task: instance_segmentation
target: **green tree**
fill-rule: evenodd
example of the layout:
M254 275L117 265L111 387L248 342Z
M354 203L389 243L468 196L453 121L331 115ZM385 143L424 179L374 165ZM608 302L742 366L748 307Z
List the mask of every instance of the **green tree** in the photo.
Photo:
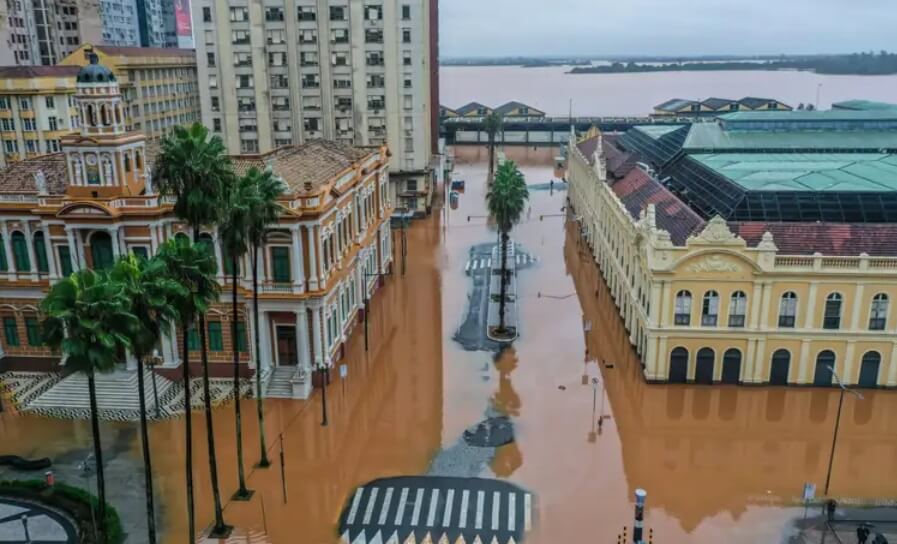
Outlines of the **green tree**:
M189 543L195 539L195 510L194 506L192 436L190 355L190 331L196 324L200 315L205 313L213 301L217 299L220 287L215 280L216 267L214 258L204 244L195 244L182 236L166 241L159 249L156 258L164 264L166 277L184 287L181 293L172 293L170 301L177 313L177 322L181 328L182 338L182 348L185 414L186 479ZM210 450L210 454L214 456L214 450Z
M122 286L129 305L129 311L136 319L128 333L132 353L137 360L138 370L138 391L147 514L148 532L148 542L152 544L156 542L152 469L148 430L145 388L145 360L157 347L163 335L169 334L173 323L178 319L178 313L172 301L185 296L187 289L167 276L166 263L159 259L145 260L132 254L119 259L110 272L111 279Z
M243 177L255 187L256 197L250 201L250 212L249 239L252 270L253 304L253 318L256 325L254 333L254 356L256 363L256 383L257 405L260 445L260 458L258 466L263 468L271 465L267 456L264 420L264 402L261 383L261 364L260 328L258 300L258 271L259 253L263 251L268 229L271 225L277 223L282 207L276 200L284 192L285 186L282 180L269 169L262 171L252 167Z
M237 500L248 500L253 492L246 487L243 459L241 403L239 373L240 352L238 338L238 285L239 263L248 250L252 206L257 197L257 187L252 177L240 177L232 180L225 188L220 218L219 235L225 259L229 265L229 271L231 278L232 311L231 330L233 353L233 380L238 476L239 487L233 498Z
M192 228L194 243L199 241L200 228L204 225L212 225L217 221L223 187L233 178L232 165L226 155L222 140L217 136L210 136L209 130L198 122L187 128L177 127L163 139L153 176L158 181L161 194L175 196L174 213ZM218 481L217 460L211 404L205 317L204 311L195 315L199 332L203 373L203 385L210 474L214 504L215 522L210 535L213 539L229 535L231 529L224 522ZM218 268L212 257L212 277Z
M515 224L519 222L529 196L524 177L513 161L507 161L500 165L496 173L495 178L486 196L488 210L500 233L501 245L501 273L499 311L499 325L496 332L501 333L506 332L505 321L506 296L508 279L507 262L507 246L510 232Z
M503 118L498 112L493 112L484 117L483 127L488 137L488 159L489 161L488 176L489 181L493 179L495 172L495 153L496 135L502 130L503 124Z
M83 269L55 283L41 303L41 310L46 317L43 324L45 342L51 347L61 350L66 359L66 368L87 374L91 421L98 493L98 519L106 520L105 479L96 390L95 374L111 372L125 351L131 347L129 332L134 329L136 318L129 312L130 304L122 285L110 279L107 273ZM101 540L106 541L105 532Z

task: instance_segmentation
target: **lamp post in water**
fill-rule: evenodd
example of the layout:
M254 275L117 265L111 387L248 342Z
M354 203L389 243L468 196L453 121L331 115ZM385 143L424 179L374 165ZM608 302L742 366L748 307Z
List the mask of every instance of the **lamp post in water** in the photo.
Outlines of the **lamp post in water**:
M845 392L849 392L854 395L860 400L864 398L861 394L846 386L839 377L831 365L827 365L837 383L840 388L840 392L837 412L833 435L833 439L825 485L824 490L824 495L828 496L833 465L833 462L840 425L840 420Z
M635 515L633 531L633 544L644 544L643 533L644 509L647 494L644 489L639 488L635 490L635 497L636 501L635 506Z

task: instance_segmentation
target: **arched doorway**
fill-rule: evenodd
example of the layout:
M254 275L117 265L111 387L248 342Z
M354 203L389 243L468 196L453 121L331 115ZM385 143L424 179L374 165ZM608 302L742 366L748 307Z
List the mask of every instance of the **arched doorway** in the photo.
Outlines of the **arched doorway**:
M682 347L676 347L671 353L670 357L669 380L670 383L687 383L689 353L688 350Z
M108 233L100 231L93 234L90 238L91 253L93 269L98 270L103 270L111 268L114 263L114 256L111 237Z
M836 360L835 354L831 350L826 350L819 353L817 357L814 376L814 386L831 387L833 380L833 370Z
M858 382L858 386L863 387L872 388L878 386L878 379L881 360L881 355L875 351L870 351L865 354L862 359L860 373Z
M790 352L782 349L783 350L777 350L772 356L769 381L770 385L787 385L790 368Z
M723 359L722 383L727 384L738 384L740 381L740 371L742 355L739 349L730 349L725 352Z
M709 348L703 348L697 352L696 362L695 383L709 385L713 383L715 362L715 351Z

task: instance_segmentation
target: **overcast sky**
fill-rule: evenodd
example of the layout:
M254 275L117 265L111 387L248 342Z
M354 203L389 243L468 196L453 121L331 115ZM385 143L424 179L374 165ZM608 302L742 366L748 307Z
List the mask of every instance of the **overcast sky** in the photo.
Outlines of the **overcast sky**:
M640 54L657 55L827 53L872 50L897 50L897 0L439 0L441 24L440 51L442 57L473 56L549 55L579 54L588 55Z

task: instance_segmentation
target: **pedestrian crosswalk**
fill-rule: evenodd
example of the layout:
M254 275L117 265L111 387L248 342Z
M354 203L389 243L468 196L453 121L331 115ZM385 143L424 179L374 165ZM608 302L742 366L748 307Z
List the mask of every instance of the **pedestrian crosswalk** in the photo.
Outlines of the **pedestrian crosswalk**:
M468 542L499 543L520 542L526 532L532 528L532 495L508 482L470 478L422 477L401 477L374 481L358 488L349 501L340 520L340 532L343 542L348 544L426 542Z
M486 270L492 267L493 259L490 257L482 257L480 258L472 258L467 261L465 268L465 273L469 274L478 270ZM514 259L516 266L522 266L538 262L538 258L528 254L518 253Z

